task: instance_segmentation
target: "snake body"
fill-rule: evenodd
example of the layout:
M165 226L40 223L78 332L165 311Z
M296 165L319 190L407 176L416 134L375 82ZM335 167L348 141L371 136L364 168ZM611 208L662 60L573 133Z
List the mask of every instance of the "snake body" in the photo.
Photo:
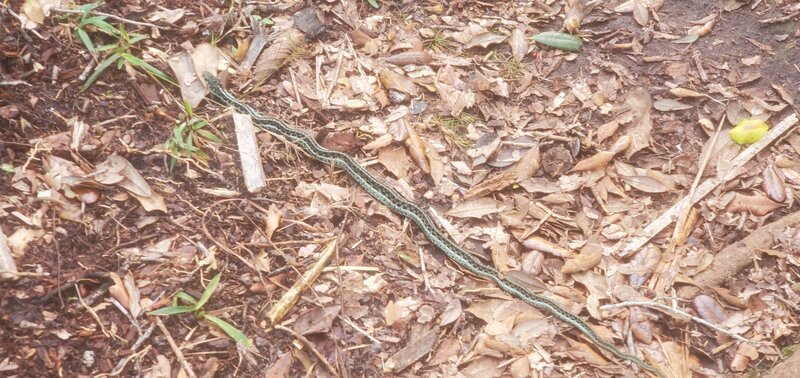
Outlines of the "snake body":
M255 125L297 146L317 161L335 166L345 171L358 185L375 199L396 213L407 218L417 225L429 241L460 266L477 276L493 282L504 291L529 304L534 307L545 311L562 321L578 329L594 344L617 357L631 362L648 371L663 377L663 373L658 369L646 363L637 357L622 351L613 344L600 337L584 320L568 311L555 302L547 298L533 293L527 289L503 277L500 272L478 260L440 231L424 210L414 203L406 199L395 190L374 176L349 155L322 147L313 137L279 120L263 116L253 108L237 99L229 92L224 89L217 78L206 71L204 77L210 92L224 104L232 107L238 112L249 115Z

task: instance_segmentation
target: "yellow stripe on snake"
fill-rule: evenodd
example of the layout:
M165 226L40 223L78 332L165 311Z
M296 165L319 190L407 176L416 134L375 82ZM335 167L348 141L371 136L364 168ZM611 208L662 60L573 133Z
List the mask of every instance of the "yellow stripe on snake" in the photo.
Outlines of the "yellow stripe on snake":
M279 120L263 116L246 104L242 103L222 87L218 79L206 71L203 76L210 91L224 104L232 107L238 112L249 115L255 125L297 146L317 161L335 166L345 171L355 182L375 199L396 213L407 218L417 225L430 242L460 266L478 276L493 282L504 291L536 308L543 310L560 320L580 330L592 343L617 357L631 362L648 371L664 378L664 373L633 355L623 352L613 344L603 339L582 319L566 310L550 299L533 293L527 289L505 278L495 269L481 262L439 230L424 210L414 203L406 199L393 189L374 176L349 155L322 147L313 137Z

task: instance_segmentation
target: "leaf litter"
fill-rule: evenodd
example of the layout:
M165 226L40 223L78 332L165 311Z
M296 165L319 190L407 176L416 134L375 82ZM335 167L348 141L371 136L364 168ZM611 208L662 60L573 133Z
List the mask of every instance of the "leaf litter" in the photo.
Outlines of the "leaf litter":
M796 191L800 185L800 142L794 114L797 89L782 79L798 72L779 54L795 54L796 30L770 29L798 15L791 2L761 3L727 2L722 11L709 14L705 5L658 1L497 3L472 2L444 5L346 0L298 7L257 4L219 8L168 2L159 8L124 2L82 8L68 2L24 1L2 6L2 58L0 102L3 146L0 251L3 313L10 314L4 334L16 337L12 348L0 353L0 367L13 373L138 374L141 369L238 373L362 375L616 375L628 372L562 324L455 267L402 220L358 190L339 172L313 162L264 132L244 151L223 131L217 143L181 138L183 148L207 159L184 153L173 170L163 147L185 110L219 130L233 130L209 100L200 73L214 70L236 94L263 112L313 133L326 146L351 154L401 193L428 208L444 229L485 263L590 322L603 339L629 346L672 376L739 373L771 365L796 341L798 242ZM92 16L148 38L125 49L125 70L104 72L82 95L78 93L104 51L87 52L73 33L82 17ZM204 281L222 271L209 314L253 338L258 355L238 347L215 323L189 316L164 318L165 339L184 338L183 346L148 336L156 324L146 312L165 307L177 291L199 299ZM265 178L257 185L235 161L246 153L251 167L262 166ZM151 73L168 68L178 80L172 86ZM264 188L243 198L243 186ZM112 347L109 335L125 335ZM31 322L58 330L48 334Z

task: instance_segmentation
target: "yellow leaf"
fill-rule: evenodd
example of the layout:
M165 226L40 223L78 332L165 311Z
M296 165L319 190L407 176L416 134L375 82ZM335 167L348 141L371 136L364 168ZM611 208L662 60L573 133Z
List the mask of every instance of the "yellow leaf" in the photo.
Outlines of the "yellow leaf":
M768 126L764 121L755 119L744 119L737 124L733 129L729 130L729 135L733 141L741 145L748 145L756 142L766 134L769 128Z

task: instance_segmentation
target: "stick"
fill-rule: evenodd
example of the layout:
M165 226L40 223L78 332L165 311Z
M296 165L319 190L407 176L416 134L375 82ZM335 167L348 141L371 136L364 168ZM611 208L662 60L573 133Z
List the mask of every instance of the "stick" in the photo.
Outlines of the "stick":
M298 279L295 283L268 312L267 317L273 325L277 324L291 307L296 303L303 291L311 285L322 272L333 255L337 245L338 240L333 238L325 247L321 254L319 259L312 268L305 272L303 276Z
M162 332L165 336L171 348L175 354L181 365L189 377L193 378L197 377L186 360L184 356L175 342L168 330L163 323L161 319L157 315L154 318L158 326Z

